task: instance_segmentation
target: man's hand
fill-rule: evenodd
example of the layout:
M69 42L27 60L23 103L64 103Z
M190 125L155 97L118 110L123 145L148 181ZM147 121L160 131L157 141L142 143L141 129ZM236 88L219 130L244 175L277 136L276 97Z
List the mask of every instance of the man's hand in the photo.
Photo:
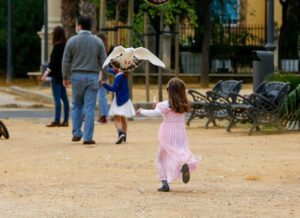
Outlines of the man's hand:
M48 69L44 72L44 73L42 77L41 76L41 81L47 81L47 78L49 74L50 73Z
M45 74L43 74L42 78L41 76L41 81L47 81L47 74L45 72Z
M102 87L104 83L107 83L107 81L101 80L99 82L100 87L101 85Z
M63 80L63 85L67 88L71 87L70 86L70 80Z
M143 110L143 108L139 108L138 110L137 108L136 114L137 116L141 116L141 110Z

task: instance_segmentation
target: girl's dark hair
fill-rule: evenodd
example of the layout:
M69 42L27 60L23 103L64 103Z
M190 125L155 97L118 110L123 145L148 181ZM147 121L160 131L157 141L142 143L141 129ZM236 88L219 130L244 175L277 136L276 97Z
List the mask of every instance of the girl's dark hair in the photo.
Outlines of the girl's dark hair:
M64 28L60 26L56 26L53 31L53 37L52 41L53 45L57 44L58 43L66 43L66 36Z
M82 30L86 30L90 31L91 29L91 21L89 17L81 15L81 17L80 15L77 19L77 24L80 25L81 25L82 29Z
M128 76L129 72L127 71L123 71L125 78L128 79Z
M106 36L106 35L101 32L97 32L96 34L103 42L106 52L108 53L108 48L109 50L108 45L108 40Z
M186 95L185 84L181 79L177 78L174 78L170 79L167 85L168 96L169 98L169 103L171 110L177 113L181 113L188 112L189 110L189 102Z

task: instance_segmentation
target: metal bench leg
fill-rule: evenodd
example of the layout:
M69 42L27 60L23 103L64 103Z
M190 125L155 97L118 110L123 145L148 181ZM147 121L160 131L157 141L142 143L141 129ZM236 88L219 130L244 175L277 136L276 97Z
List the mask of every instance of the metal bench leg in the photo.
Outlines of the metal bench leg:
M208 121L206 122L205 127L207 130L209 128L209 124L212 123L213 123L213 126L216 127L217 125L215 119L211 117L208 117Z
M250 129L248 134L251 135L253 135L254 128L256 131L260 131L260 128L258 123L253 123L251 128Z
M229 124L226 130L227 132L231 132L231 127L233 127L234 126L236 122L235 121L235 117L235 116L231 118L233 119L231 119Z
M277 129L280 131L284 130L283 129L282 123L280 119L278 120L276 120L275 124Z
M209 117L205 125L206 130L207 129L209 128L209 124L211 121Z
M214 118L212 122L214 127L216 127L217 126L216 121Z
M191 113L189 118L186 124L188 127L190 124L191 120L195 118L196 116L195 115L195 111L194 109Z

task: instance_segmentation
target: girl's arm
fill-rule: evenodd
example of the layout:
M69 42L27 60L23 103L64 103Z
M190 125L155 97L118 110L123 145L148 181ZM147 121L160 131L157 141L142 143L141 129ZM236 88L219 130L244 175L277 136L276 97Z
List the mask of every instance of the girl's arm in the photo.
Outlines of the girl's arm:
M57 63L59 62L58 58L60 57L59 54L59 50L57 45L54 45L54 46L50 55L50 61L47 68L44 73L42 77L41 78L42 81L47 81L47 77L52 76L52 70L54 70L55 71L57 67Z
M140 115L142 115L148 117L158 117L162 115L161 111L160 110L156 108L157 109L149 110L140 108L140 109L137 110L137 114Z
M116 92L117 88L118 89L120 82L120 76L117 76L117 78L116 76L113 84L111 87L108 83L104 82L102 83L103 87L109 91L114 92Z
M41 78L42 81L47 81L47 78L51 72L52 71L48 68L47 68L44 73L42 77Z

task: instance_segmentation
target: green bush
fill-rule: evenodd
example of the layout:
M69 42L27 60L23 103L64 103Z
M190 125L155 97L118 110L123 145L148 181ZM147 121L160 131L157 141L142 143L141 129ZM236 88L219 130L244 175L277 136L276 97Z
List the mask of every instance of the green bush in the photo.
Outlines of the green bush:
M299 127L300 121L300 85L299 85L289 93L284 99L280 109L280 117L288 121L290 126L293 124Z
M210 46L210 55L213 56L220 56L220 54L224 55L228 57L237 56L252 56L252 52L255 50L265 50L265 48L261 46L244 45L244 46L237 45L221 44L215 44Z
M277 73L273 74L267 75L265 79L268 81L277 81L286 82L290 82L290 91L294 90L300 83L300 76L294 73Z
M41 30L43 25L43 1L29 0L24 1L22 0L13 0L12 3L12 57L14 76L24 76L29 71L34 71L39 69L41 61L41 42L37 32ZM7 39L7 1L0 1L0 71L4 73L6 69Z
M291 86L289 94L285 97L281 105L279 113L281 118L289 123L289 127L293 124L299 126L300 122L300 76L296 74L292 73L276 73L272 75L268 75L265 79L268 81L273 81L290 82L290 86Z

